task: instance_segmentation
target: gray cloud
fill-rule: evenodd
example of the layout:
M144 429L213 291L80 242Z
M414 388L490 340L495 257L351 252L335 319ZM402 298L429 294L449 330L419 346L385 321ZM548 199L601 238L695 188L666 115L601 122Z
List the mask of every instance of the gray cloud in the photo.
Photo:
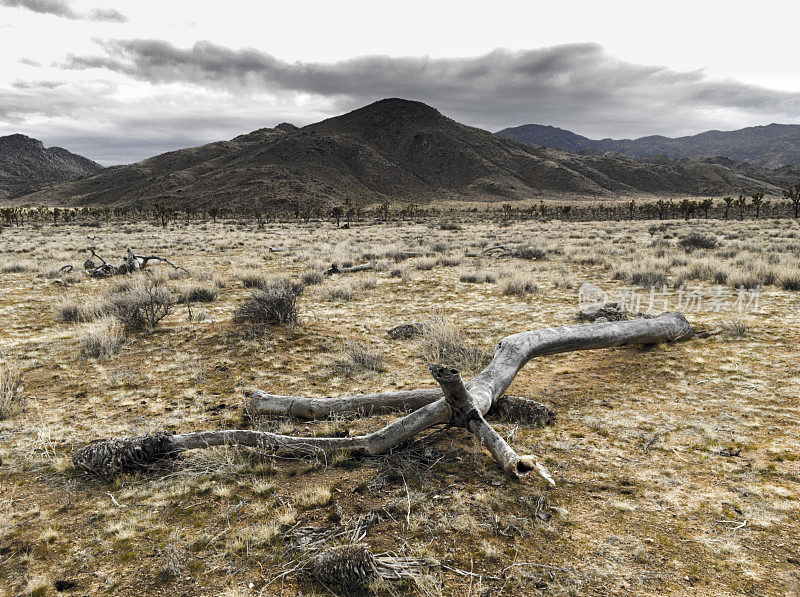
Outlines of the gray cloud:
M219 140L286 120L302 126L385 97L402 97L427 102L458 121L492 130L525 123L553 124L592 137L635 137L653 134L675 136L715 128L730 129L772 122L799 122L800 95L748 85L732 80L714 80L701 71L681 72L662 67L629 63L610 56L598 44L578 44L515 52L499 50L477 57L451 58L366 56L333 63L286 62L254 49L234 50L203 41L184 49L160 40L115 40L98 42L100 51L89 55L69 55L57 68L72 71L63 85L58 77L17 80L0 90L0 135L19 131L77 152L105 164L136 161L162 151Z
M461 120L492 129L531 122L559 125L593 135L636 135L683 132L736 122L748 123L767 119L794 120L800 109L800 94L766 89L731 80L715 81L700 71L679 72L662 67L626 63L607 54L599 44L587 43L516 52L497 50L482 56L466 58L393 57L369 56L332 63L285 62L255 49L234 50L204 41L183 49L161 40L136 39L99 42L102 54L86 56L69 55L62 67L69 69L105 69L155 84L180 82L244 92L306 93L327 98L345 110L388 95L422 100Z
M93 8L89 14L89 20L101 22L124 23L128 22L127 17L115 9L109 9Z
M108 9L94 8L87 14L79 13L74 11L67 0L0 0L0 6L22 8L40 14L47 14L72 20L83 20L101 22L110 22L121 23L129 21L126 17L118 11L113 9Z

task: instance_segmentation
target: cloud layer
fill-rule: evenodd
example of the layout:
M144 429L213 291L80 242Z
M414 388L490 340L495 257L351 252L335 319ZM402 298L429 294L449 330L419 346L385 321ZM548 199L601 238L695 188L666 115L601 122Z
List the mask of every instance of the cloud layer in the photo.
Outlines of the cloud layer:
M19 81L0 98L0 123L6 130L11 123L49 120L57 130L56 138L78 141L74 136L83 131L80 147L90 138L101 145L86 155L103 162L135 160L171 147L225 138L285 120L301 125L387 97L402 97L427 102L458 121L493 130L526 123L554 124L591 137L689 134L712 128L735 128L772 122L798 122L800 95L748 85L734 80L713 80L701 71L680 71L622 61L610 55L599 44L585 43L514 52L498 50L477 57L447 58L366 56L333 63L287 62L255 49L233 49L203 41L185 49L159 39L98 40L98 52L68 56L55 67L70 83L55 81Z
M0 0L0 6L22 8L40 14L47 14L72 20L83 20L99 22L104 22L123 23L129 21L126 17L118 11L114 9L93 8L88 14L76 12L66 0Z
M622 62L607 54L599 44L575 44L518 52L498 50L479 57L442 59L422 57L399 58L368 56L330 64L285 62L253 49L234 50L202 41L189 48L179 48L165 41L140 39L101 42L102 54L91 56L69 56L63 66L68 69L101 68L154 84L179 82L245 91L277 93L306 93L332 98L349 107L386 96L409 97L426 101L470 121L491 127L532 122L567 123L583 130L650 132L675 128L678 121L684 128L701 127L716 115L785 118L800 112L800 95L746 85L736 81L713 81L701 72L677 72L666 68Z

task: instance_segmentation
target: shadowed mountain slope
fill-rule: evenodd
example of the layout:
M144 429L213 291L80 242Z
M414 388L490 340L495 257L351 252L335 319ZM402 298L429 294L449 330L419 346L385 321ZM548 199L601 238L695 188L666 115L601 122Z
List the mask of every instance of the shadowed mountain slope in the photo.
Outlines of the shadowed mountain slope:
M102 170L102 166L88 159L58 147L45 148L41 141L19 134L0 137L0 199L12 198L27 194L53 184L96 173Z
M759 190L775 194L784 183L784 175L712 160L701 162L686 160L638 160L616 156L571 154L557 149L538 148L455 122L424 103L389 98L300 129L287 125L261 130L227 141L163 154L135 164L109 168L90 178L62 184L24 198L24 202L75 205L134 205L160 200L175 208L205 208L213 204L246 208L294 205L332 205L350 199L364 204L390 200L424 202L445 199L511 200L558 195L598 197L649 194L683 194L696 195Z
M573 152L587 151L612 152L634 157L661 155L676 158L726 157L735 161L745 161L759 167L773 169L787 165L800 166L800 125L773 124L746 128L732 131L708 131L696 135L674 138L659 136L650 136L637 139L610 139L594 140L557 127L529 124L497 131L497 135L536 146L556 147Z

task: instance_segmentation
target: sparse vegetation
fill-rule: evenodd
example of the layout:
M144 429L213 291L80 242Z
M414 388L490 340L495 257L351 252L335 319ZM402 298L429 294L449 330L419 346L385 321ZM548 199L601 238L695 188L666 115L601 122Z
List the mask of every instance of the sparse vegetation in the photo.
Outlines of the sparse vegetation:
M157 324L169 314L174 304L174 298L171 291L164 284L161 279L143 275L132 281L121 283L116 287L110 296L111 312L128 328L132 330L153 330Z
M501 290L504 295L510 296L514 295L523 296L537 292L538 287L535 281L531 278L520 274L516 274L502 283Z
M686 224L677 205L673 221L642 220L647 202L638 199L632 221L625 202L622 222L582 222L589 208L575 207L568 220L555 220L555 205L546 203L548 221L506 214L495 223L482 205L476 219L457 217L462 230L439 231L439 216L373 224L353 212L350 230L263 215L264 227L219 212L216 225L199 221L128 223L91 229L104 254L117 255L125 245L152 247L189 268L193 276L158 282L181 302L194 286L217 290L215 299L201 306L208 319L189 321L186 307L174 307L150 335L128 333L120 353L90 360L82 347L86 332L114 317L113 298L138 288L139 275L96 280L76 270L74 282L44 274L76 259L75 239L88 232L79 219L3 230L0 241L6 260L36 264L36 269L7 274L0 283L1 341L3 366L16 356L17 397L12 416L0 422L0 539L4 589L15 595L39 588L44 594L134 594L153 590L218 594L310 594L326 590L298 572L279 577L319 551L348 541L356 524L364 523L363 541L376 555L403 545L401 558L420 558L484 576L480 579L434 565L424 571L424 580L376 583L366 590L378 595L494 592L523 596L533 592L619 594L724 593L794 594L792 545L774 537L798 535L795 424L783 414L798 406L793 384L799 295L792 280L800 269L800 229L791 217L776 221L765 198L758 221L749 197L744 220L733 202L727 222L719 201L706 221L699 206ZM333 416L319 421L243 416L249 387L284 395L318 397L432 386L426 362L449 362L472 376L487 360L498 338L524 330L575 323L578 289L589 281L612 295L622 289L648 298L650 289L631 282L649 271L665 276L669 310L684 310L688 293L700 290L704 303L685 310L694 327L714 333L711 338L641 350L629 348L550 355L524 369L507 393L544 403L558 415L550 427L501 418L490 421L512 446L541 458L557 480L556 488L544 492L535 480L509 484L482 446L461 430L437 428L380 457L337 453L294 460L262 450L225 446L184 453L177 464L107 480L85 478L70 462L74 448L105 436L212 429L258 429L308 438L369 434L396 419L394 413ZM269 341L239 333L236 309L277 276L302 280L308 273L319 277L294 303L304 325L273 328ZM377 264L372 272L322 277L331 261ZM738 304L740 281L763 285L760 311ZM401 323L421 323L425 336L392 340L386 331ZM699 231L716 239L716 247L686 250L679 241ZM467 257L496 244L512 249L514 255ZM497 283L461 283L464 273L488 272ZM547 257L522 258L519 249L533 244ZM252 272L263 282L245 289L240 272ZM725 296L729 310L715 311L708 297ZM411 274L407 282L390 276L398 263ZM520 280L522 294L503 295L507 284ZM208 249L195 255L187 249L199 241ZM344 288L350 300L327 298ZM267 246L293 248L268 254Z
M125 338L122 326L116 318L110 316L106 316L95 322L87 325L86 330L81 340L81 347L83 354L92 358L107 358L119 352L123 345Z
M338 374L343 375L350 375L362 372L380 372L384 370L384 359L382 354L374 349L361 343L355 342L350 342L343 347L339 356L333 362L334 367Z
M21 374L15 362L10 359L0 361L0 421L9 419L20 413L25 405L26 399L22 392L21 381Z
M485 365L489 359L489 353L479 348L471 346L457 327L442 317L436 317L425 322L420 342L421 354L428 363L434 363L449 367L454 367L465 372L475 372Z
M262 288L256 290L238 306L234 314L234 321L241 325L253 328L259 328L267 325L296 323L298 319L298 313L297 300L303 290L302 285L285 278L279 278L265 282Z

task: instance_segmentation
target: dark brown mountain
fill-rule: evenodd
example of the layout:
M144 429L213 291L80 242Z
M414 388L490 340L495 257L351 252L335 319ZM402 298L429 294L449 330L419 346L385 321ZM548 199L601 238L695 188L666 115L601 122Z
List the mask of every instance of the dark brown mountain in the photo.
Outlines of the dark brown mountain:
M0 137L0 199L8 199L31 193L47 186L99 172L103 167L88 159L58 147L45 148L42 142L20 134Z
M557 147L570 152L590 151L601 152L614 152L624 155L636 157L659 155L676 158L726 157L736 161L745 161L759 167L774 169L787 165L800 166L800 125L773 124L746 128L732 131L708 131L696 135L673 138L661 136L650 136L637 139L610 139L594 140L557 127L529 124L497 131L498 135L537 146Z
M21 202L75 205L148 205L161 200L176 208L205 208L213 204L249 208L292 204L321 205L339 204L349 199L361 203L450 199L510 200L561 195L600 197L649 194L718 194L759 190L776 194L787 176L715 161L666 160L646 161L603 155L577 155L554 149L537 148L454 122L423 103L390 98L331 119L297 129L290 126L260 130L228 141L164 154L136 164L109 168L92 177L63 184L23 198Z

